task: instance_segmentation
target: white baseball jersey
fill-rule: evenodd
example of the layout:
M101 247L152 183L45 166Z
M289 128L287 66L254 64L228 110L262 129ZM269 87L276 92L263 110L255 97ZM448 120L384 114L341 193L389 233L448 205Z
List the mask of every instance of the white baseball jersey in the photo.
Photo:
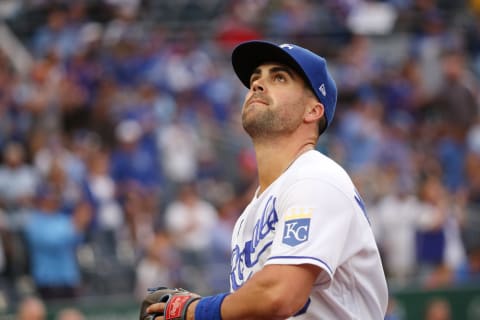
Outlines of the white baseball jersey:
M310 264L320 267L322 271L315 283L307 303L300 314L291 318L296 320L317 319L361 319L378 320L383 319L387 308L388 292L386 282L379 254L363 203L347 173L335 162L317 151L308 151L295 160L293 164L260 195L256 194L236 223L232 237L232 258L230 278L231 291L237 290L256 272L268 264Z

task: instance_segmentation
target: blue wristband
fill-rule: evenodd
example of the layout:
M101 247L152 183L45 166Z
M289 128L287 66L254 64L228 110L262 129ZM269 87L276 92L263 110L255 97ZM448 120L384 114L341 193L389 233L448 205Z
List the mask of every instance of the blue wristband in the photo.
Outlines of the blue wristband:
M217 295L204 297L200 299L195 309L195 320L221 320L221 306L224 299L230 293L223 293Z

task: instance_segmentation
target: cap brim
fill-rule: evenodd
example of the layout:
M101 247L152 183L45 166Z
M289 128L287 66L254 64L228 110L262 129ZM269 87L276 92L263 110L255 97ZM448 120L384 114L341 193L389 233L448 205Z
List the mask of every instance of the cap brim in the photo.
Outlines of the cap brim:
M306 77L302 69L295 60L286 52L277 45L275 44L264 41L250 41L241 44L236 47L232 53L232 64L235 72L242 83L248 88L250 88L250 79L253 72L260 64L267 62L275 62L287 65L291 67L304 78Z

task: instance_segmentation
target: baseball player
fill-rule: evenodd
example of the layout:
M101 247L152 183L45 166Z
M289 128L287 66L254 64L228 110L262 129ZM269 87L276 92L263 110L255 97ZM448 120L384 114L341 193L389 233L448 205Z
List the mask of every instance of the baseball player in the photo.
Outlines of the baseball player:
M302 47L291 44L278 45L263 41L249 41L241 44L234 49L232 56L233 67L241 82L249 89L242 110L242 123L253 142L257 158L259 185L254 197L238 220L233 231L230 280L231 292L205 297L179 290L162 291L150 301L146 301L142 319L191 319L199 320L236 319L367 319L372 320L383 319L386 311L388 292L380 257L362 200L347 173L336 163L315 149L318 138L332 122L336 106L337 92L335 83L328 71L325 59Z

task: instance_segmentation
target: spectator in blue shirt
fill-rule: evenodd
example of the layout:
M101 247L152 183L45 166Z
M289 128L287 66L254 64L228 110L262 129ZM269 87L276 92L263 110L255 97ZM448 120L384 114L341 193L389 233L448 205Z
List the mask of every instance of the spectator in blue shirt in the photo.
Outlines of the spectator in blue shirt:
M118 144L113 150L111 158L111 166L112 176L117 184L119 189L118 191L120 196L126 194L131 188L135 189L139 187L144 190L152 191L152 194L158 191L161 183L157 156L154 150L143 144L144 133L142 128L138 122L134 120L123 120L116 126L116 136Z
M27 241L31 264L31 272L39 295L44 299L74 298L77 294L77 290L81 283L79 267L76 258L76 249L82 238L83 232L89 223L91 215L89 208L84 205L79 205L71 216L65 214L61 209L60 195L46 185L39 193L37 199L37 205L25 227L25 234Z

